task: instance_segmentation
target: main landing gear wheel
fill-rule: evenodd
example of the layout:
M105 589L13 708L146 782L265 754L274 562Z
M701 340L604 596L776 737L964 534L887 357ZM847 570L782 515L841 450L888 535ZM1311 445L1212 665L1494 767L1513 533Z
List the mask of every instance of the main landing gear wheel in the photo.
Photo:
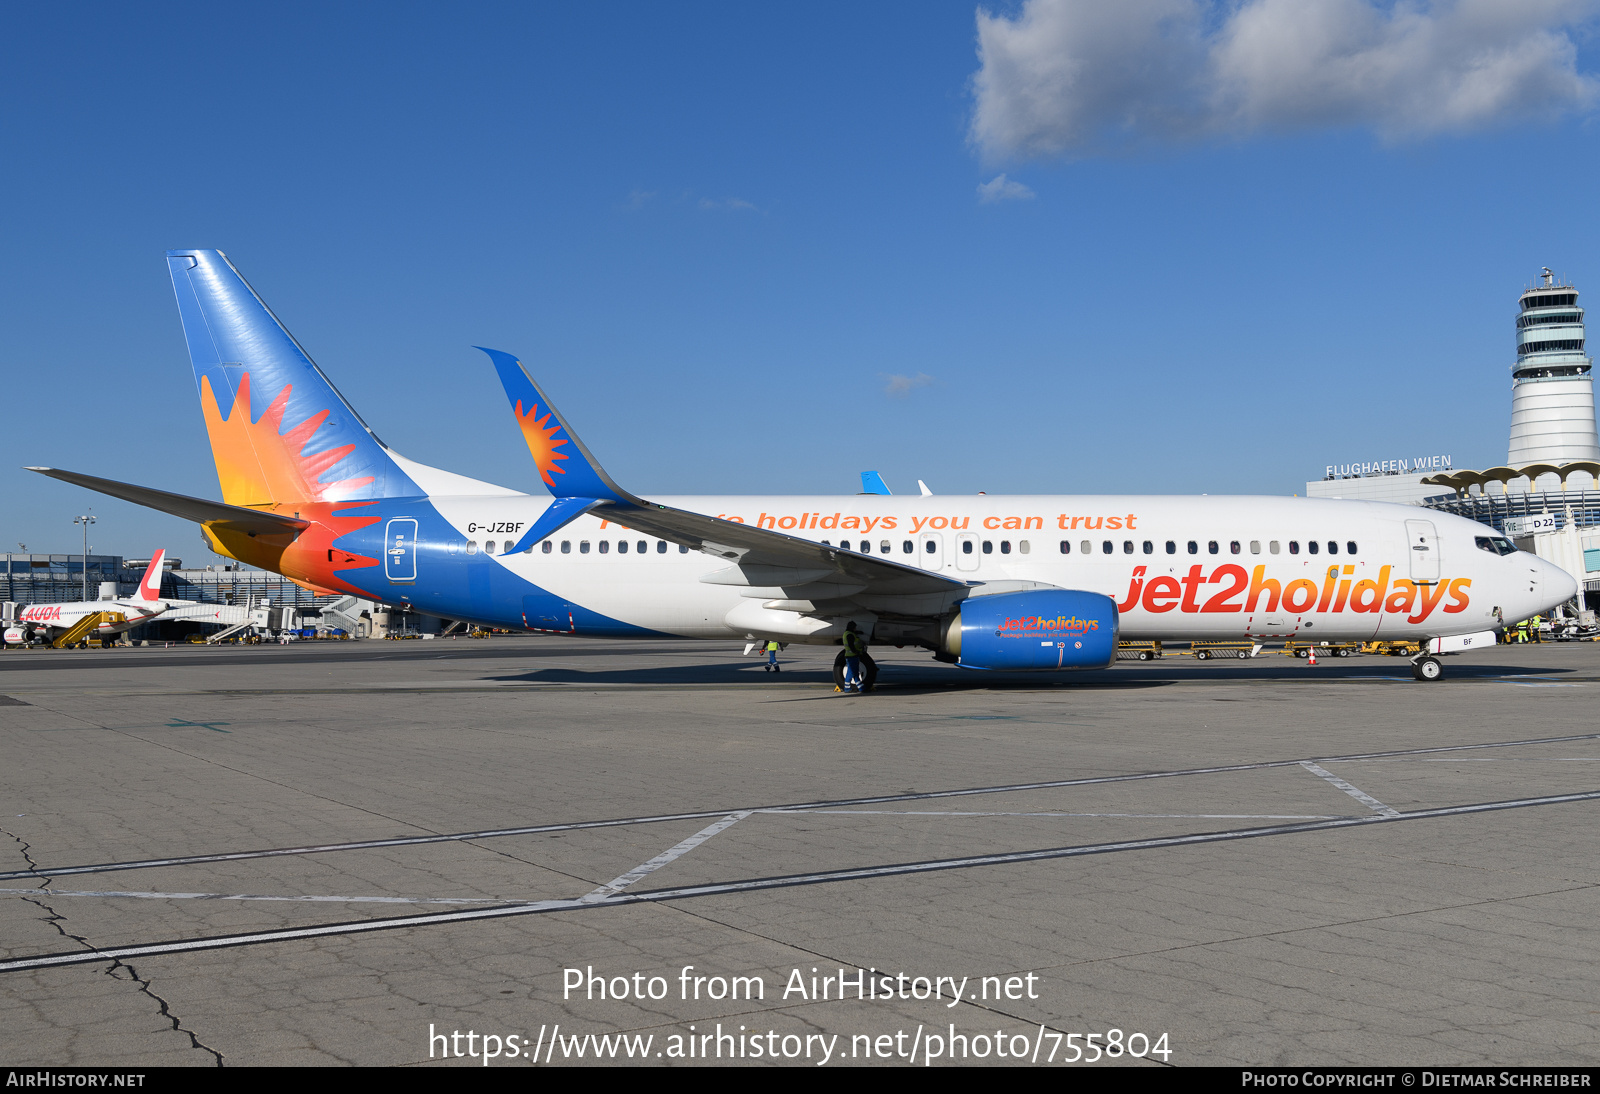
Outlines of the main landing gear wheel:
M860 691L864 694L870 692L874 687L878 671L877 663L864 651L860 659L863 678ZM847 656L842 649L836 656L833 668L833 681L837 690L841 691L845 690L844 672Z
M1413 663L1413 670L1415 678L1420 681L1430 682L1442 679L1443 671L1442 663L1436 658L1429 656L1421 659Z

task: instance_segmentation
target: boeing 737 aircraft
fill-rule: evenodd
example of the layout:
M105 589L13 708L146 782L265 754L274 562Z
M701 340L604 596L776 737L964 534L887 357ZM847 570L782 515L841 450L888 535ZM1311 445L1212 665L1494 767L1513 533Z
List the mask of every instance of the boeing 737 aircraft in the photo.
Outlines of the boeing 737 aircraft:
M1413 639L1427 644L1413 663L1419 680L1441 676L1439 656L1494 644L1494 628L1565 603L1577 593L1574 579L1480 524L1442 513L1391 504L1279 497L1047 496L637 497L613 481L515 357L488 349L549 499L414 463L387 447L359 417L221 252L169 251L168 260L221 487L221 504L46 467L33 470L198 522L214 551L323 591L345 593L483 625L598 636L661 636L834 644L852 620L873 643L922 646L940 660L979 670L1053 670L1106 667L1121 639Z

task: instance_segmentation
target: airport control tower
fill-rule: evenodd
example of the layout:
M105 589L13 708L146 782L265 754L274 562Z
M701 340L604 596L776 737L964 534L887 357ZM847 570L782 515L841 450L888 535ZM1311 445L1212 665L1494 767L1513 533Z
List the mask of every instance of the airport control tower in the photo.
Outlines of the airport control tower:
M1542 273L1542 283L1521 293L1517 325L1517 358L1513 370L1513 399L1508 466L1515 468L1535 463L1560 464L1577 460L1600 460L1600 438L1597 434L1591 358L1585 354L1584 310L1577 306L1578 291L1570 284L1558 284L1547 266Z

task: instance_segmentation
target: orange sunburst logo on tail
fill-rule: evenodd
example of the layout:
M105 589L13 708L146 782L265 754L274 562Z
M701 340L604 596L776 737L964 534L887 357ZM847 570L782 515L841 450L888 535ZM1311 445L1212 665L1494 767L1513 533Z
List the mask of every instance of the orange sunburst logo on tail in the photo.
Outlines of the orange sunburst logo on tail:
M561 431L560 423L545 427L554 415L547 410L543 418L536 418L540 407L533 403L525 413L520 397L516 402L515 415L545 486L555 488L553 474L565 474L565 470L556 462L568 459L568 455L556 450L569 442L565 437L557 439L553 436Z
M208 376L201 377L200 390L202 407L225 502L229 504L261 508L290 502L339 502L373 481L371 476L321 483L319 477L353 451L355 444L340 445L309 455L303 451L331 412L323 410L282 433L282 421L293 386L286 384L258 421L252 421L250 373L244 373L231 411L223 417Z

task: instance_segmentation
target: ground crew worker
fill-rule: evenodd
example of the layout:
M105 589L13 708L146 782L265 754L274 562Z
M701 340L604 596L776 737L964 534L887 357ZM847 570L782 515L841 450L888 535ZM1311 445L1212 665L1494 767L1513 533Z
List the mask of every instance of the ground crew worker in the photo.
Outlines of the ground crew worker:
M765 647L769 657L768 663L765 667L766 671L775 672L781 671L777 661L777 654L780 648L780 643L776 640L771 640L767 642Z
M842 641L846 657L844 673L844 690L860 692L861 688L861 659L864 649L864 644L857 630L857 624L851 620L847 625Z
M1535 643L1542 642L1541 628L1542 624L1542 615L1535 615L1532 619L1530 625L1530 640Z

